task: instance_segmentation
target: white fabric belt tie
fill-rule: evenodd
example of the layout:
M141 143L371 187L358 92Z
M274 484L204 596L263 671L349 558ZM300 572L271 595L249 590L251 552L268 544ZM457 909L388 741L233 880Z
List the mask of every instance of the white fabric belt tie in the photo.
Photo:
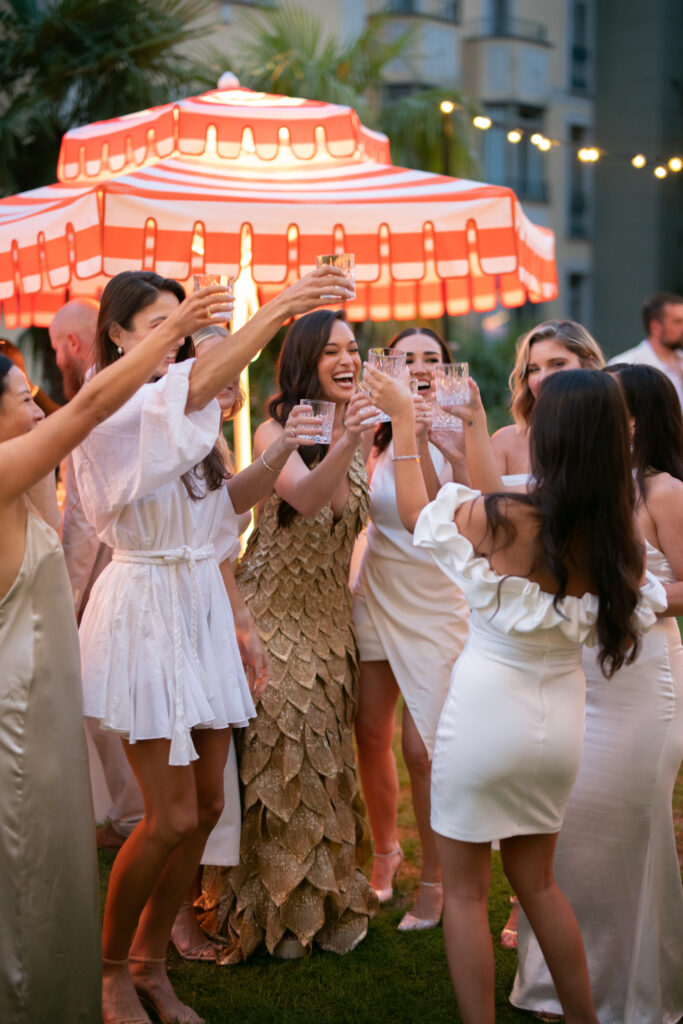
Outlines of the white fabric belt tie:
M191 650L200 673L203 677L203 669L197 652L197 588L196 563L216 557L214 545L210 544L194 550L188 546L164 550L115 549L112 554L112 561L127 563L155 565L161 567L168 567L170 574L173 622L175 682L174 689L174 707L175 711L169 758L170 765L185 765L198 757L186 720L184 694L183 650L182 646L180 605L178 589L178 565L185 563L189 566L191 593Z

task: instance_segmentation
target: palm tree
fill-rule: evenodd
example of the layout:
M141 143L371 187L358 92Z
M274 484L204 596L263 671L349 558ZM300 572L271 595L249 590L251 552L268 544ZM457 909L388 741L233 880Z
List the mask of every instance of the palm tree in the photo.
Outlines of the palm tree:
M443 136L444 126L439 104L445 98L455 103L447 165L456 173L473 173L476 161L466 128L465 114L474 112L472 105L462 94L450 90L420 89L396 100L389 99L383 89L386 68L396 57L407 56L415 35L410 29L394 39L387 39L384 30L386 15L375 16L358 36L343 41L326 33L322 20L291 3L271 10L241 15L240 60L236 70L242 84L254 89L349 105L356 109L365 124L384 130L391 140L393 158L396 163L438 172L444 170Z
M116 116L161 103L199 87L215 87L214 69L181 51L180 45L207 35L207 16L213 7L208 0L47 0L5 0L0 7L0 79L4 86L0 101L0 193L8 194L38 186L54 180L61 137L68 128Z

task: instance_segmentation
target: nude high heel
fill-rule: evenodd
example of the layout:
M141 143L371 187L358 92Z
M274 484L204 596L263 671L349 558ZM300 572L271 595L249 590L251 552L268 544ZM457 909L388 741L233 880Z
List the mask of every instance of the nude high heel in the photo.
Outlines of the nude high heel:
M375 861L385 862L384 867L385 878L381 879L385 884L379 888L373 885L374 890L380 903L386 903L393 897L393 884L394 878L398 870L404 859L404 853L399 845L394 850L387 853L375 853L374 856ZM393 859L394 863L390 863Z
M439 882L426 882L422 881L418 884L422 887L431 888L440 891L436 895L440 895L438 916L431 918L422 918L415 915L412 911L408 911L404 916L397 927L399 931L414 931L427 930L435 927L440 923L443 904L443 885Z

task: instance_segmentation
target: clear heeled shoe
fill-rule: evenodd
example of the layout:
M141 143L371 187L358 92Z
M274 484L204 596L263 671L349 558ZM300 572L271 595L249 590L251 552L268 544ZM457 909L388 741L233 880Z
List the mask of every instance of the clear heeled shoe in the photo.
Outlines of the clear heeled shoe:
M440 923L443 906L443 888L442 883L434 882L424 882L422 881L418 884L422 887L436 889L440 890L441 898L439 901L439 915L433 918L424 918L416 916L412 911L408 911L401 920L397 927L399 931L414 931L427 930L435 927Z
M404 855L400 845L393 850L387 853L375 853L374 856L375 861L386 862L387 868L389 875L388 879L382 879L386 883L382 888L373 887L380 903L385 903L392 899L393 893L393 882L398 870L404 859ZM391 859L395 859L395 863L392 868L389 863Z

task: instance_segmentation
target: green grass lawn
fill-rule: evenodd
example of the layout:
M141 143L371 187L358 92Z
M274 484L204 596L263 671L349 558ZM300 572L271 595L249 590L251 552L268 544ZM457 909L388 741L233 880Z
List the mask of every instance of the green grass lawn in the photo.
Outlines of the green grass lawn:
M173 952L169 955L169 973L180 997L206 1018L207 1024L423 1024L461 1024L448 975L441 927L424 933L400 934L395 927L410 904L417 882L419 849L405 770L399 758L401 785L399 824L406 859L400 871L394 901L382 907L370 926L368 936L355 951L342 957L317 951L308 959L287 962L256 955L245 965L220 967L208 964L185 963ZM496 959L496 1008L498 1024L531 1023L532 1015L512 1009L507 1000L516 969L516 953L503 950L497 940L508 914L509 887L503 875L498 854L494 853L490 916ZM674 796L679 856L683 853L683 770L679 775ZM103 895L114 854L100 851L101 882Z

